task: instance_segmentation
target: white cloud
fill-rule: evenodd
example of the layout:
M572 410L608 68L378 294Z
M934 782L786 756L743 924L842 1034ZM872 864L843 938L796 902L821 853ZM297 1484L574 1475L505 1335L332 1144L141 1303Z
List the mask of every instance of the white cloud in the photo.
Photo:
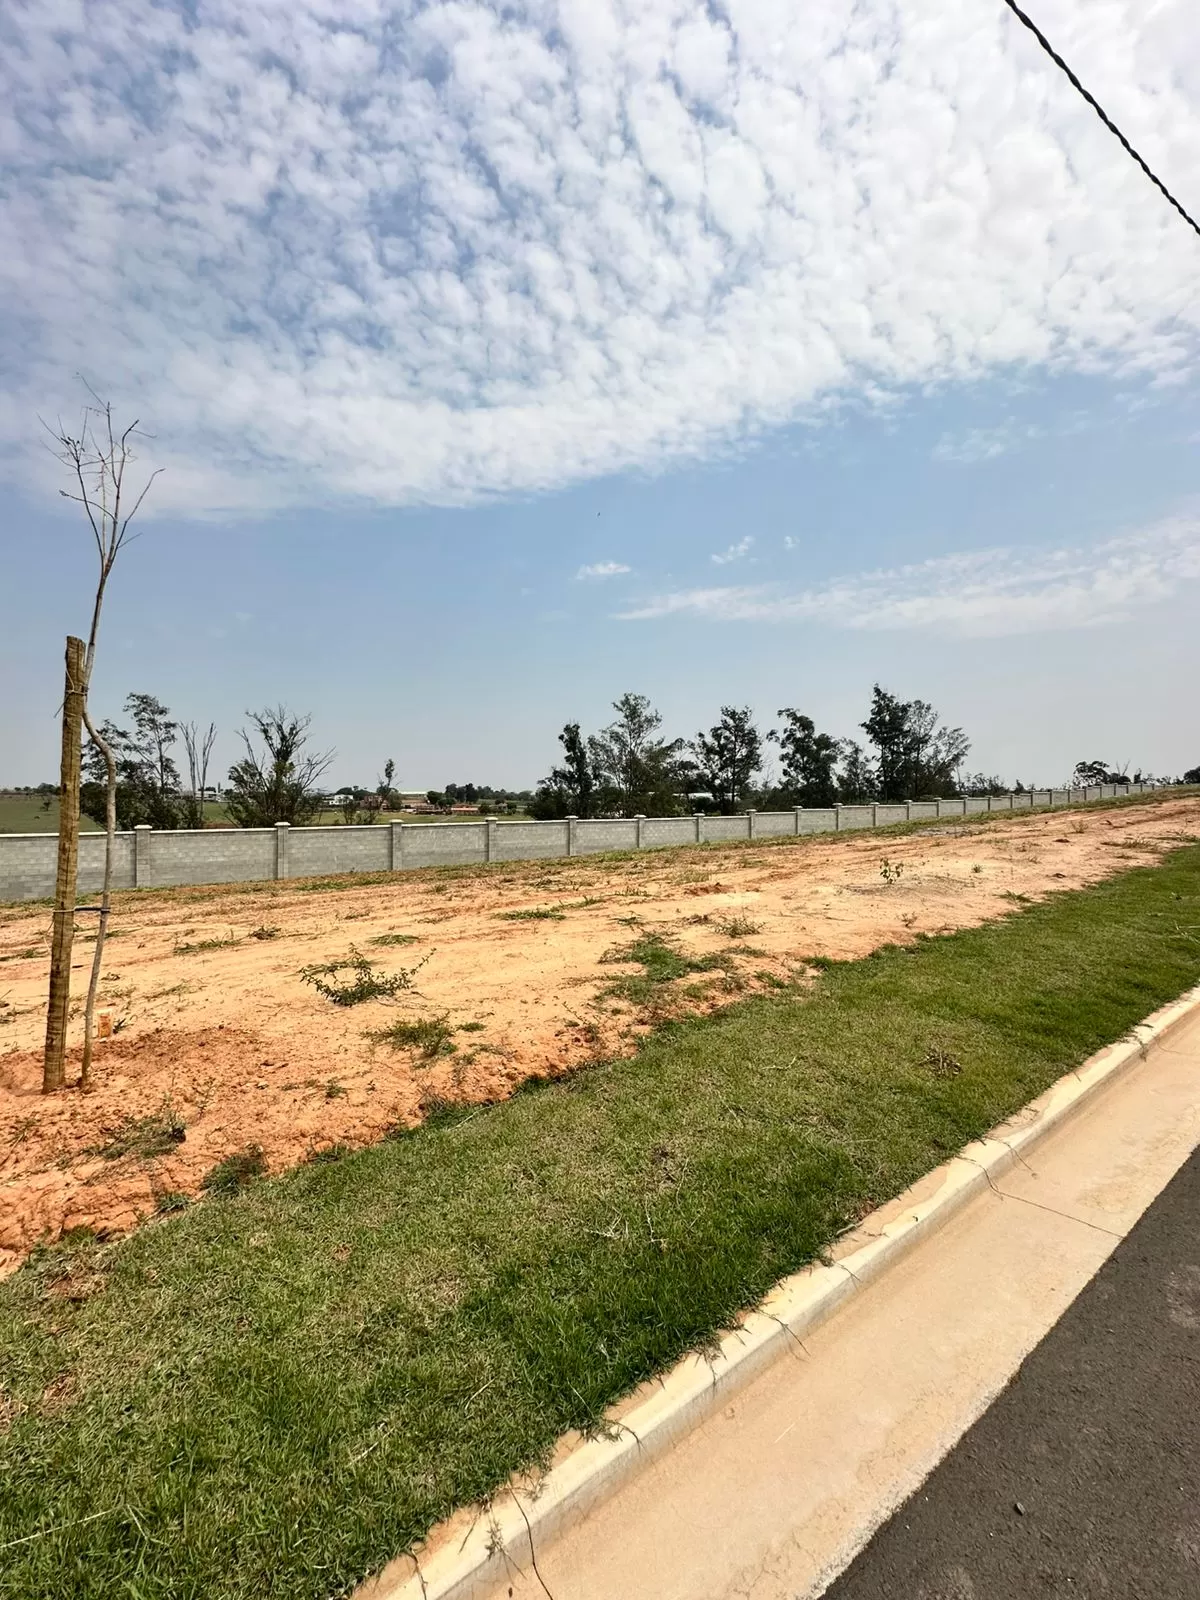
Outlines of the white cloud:
M970 637L997 637L1042 631L1082 628L1126 620L1138 609L1169 598L1185 584L1200 579L1200 515L1171 518L1144 530L1091 547L1041 551L1006 547L946 556L903 567L849 576L820 587L791 593L777 585L699 588L660 595L621 614L628 621L687 615L711 621L791 622L805 620L853 630L919 630Z
M580 580L603 579L630 573L631 569L628 565L615 561L605 561L581 566L576 573L576 578Z
M744 536L741 540L729 546L725 551L712 554L711 561L717 565L724 565L734 563L745 558L754 544L753 536Z
M169 473L156 488L157 509L263 509L318 500L455 503L678 458L833 402L1030 366L1167 375L1184 369L1196 347L1195 239L1010 15L925 0L808 7L802 29L785 0L728 0L720 13L696 0L327 0L88 0L11 0L0 18L0 229L8 243L0 260L0 452L10 477L45 481L34 417L74 408L77 370L152 426ZM1200 41L1191 0L1056 1L1046 21L1062 50L1168 180L1186 186L1200 138Z

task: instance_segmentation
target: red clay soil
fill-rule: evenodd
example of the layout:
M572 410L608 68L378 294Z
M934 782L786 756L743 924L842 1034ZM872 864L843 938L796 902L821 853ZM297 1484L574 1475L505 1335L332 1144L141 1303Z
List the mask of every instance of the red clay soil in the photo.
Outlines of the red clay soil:
M123 894L117 898L101 1003L111 1011L118 1032L96 1048L93 1092L39 1093L50 921L46 906L0 910L0 1272L13 1269L35 1244L84 1225L106 1235L130 1230L172 1194L196 1195L211 1167L233 1152L260 1145L269 1170L278 1171L332 1145L365 1146L393 1127L414 1125L433 1103L501 1098L530 1075L561 1074L594 1057L629 1051L657 1015L712 1010L777 979L802 975L811 956L857 958L882 944L981 923L1045 894L1098 881L1200 833L1200 800L1180 797L1124 807L941 826L903 836L859 834L757 845L675 849L626 858L537 862L369 879ZM615 979L641 969L604 958L648 933L666 938L689 956L721 955L722 968L665 986L653 1016L606 992ZM345 958L354 948L369 956L383 976L422 966L407 991L350 1007L334 1005L301 977L301 969ZM442 1022L429 1043L392 1044L377 1037L398 1022ZM82 995L91 946L83 929L75 941L76 989Z

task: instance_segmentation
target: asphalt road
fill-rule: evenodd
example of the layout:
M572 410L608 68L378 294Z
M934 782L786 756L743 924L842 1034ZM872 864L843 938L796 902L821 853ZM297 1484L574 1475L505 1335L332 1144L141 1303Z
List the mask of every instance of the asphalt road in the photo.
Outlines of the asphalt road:
M1200 1600L1200 1156L1193 1155L985 1413L910 1500L894 1514L825 1595L825 1600L1183 1600Z

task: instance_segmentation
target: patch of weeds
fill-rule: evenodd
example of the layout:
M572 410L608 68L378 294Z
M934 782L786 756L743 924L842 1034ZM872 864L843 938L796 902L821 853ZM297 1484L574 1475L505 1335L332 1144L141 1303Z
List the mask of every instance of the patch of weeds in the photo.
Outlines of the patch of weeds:
M348 1090L337 1078L332 1078L325 1084L325 1100L332 1100L348 1096Z
M407 1021L398 1021L386 1028L374 1032L369 1036L377 1042L388 1044L394 1048L416 1048L424 1059L430 1060L442 1055L453 1053L456 1048L452 1040L453 1031L445 1017ZM473 1025L477 1028L483 1025Z
M880 865L880 875L887 886L893 886L899 882L903 874L904 868L902 862L893 862L885 856Z
M982 875L984 869L981 864L976 863L972 866L971 871L973 875Z
M107 1160L118 1160L127 1157L146 1159L169 1153L186 1139L186 1126L168 1100L158 1112L140 1117L129 1115L116 1125L103 1129L104 1143L88 1148L85 1153L99 1156Z
M418 935L404 933L385 933L372 937L368 942L374 946L385 947L410 945L418 942Z
M299 976L325 998L339 1006L352 1006L374 999L393 998L399 993L412 988L415 975L430 957L426 956L416 967L388 975L379 972L370 958L352 946L349 955L340 961L309 966L301 969Z
M477 1032L484 1031L485 1027L484 1023L477 1021L470 1021L458 1025L458 1031L463 1032Z
M787 981L778 975L765 969L760 969L754 973L754 978L768 988L783 990L790 987Z
M184 1193L171 1191L159 1195L156 1200L155 1211L157 1215L166 1215L180 1212L188 1208L192 1203L191 1197Z
M238 945L242 941L236 936L232 934L223 938L213 938L190 942L176 944L172 953L176 956L180 956L207 952Z
M603 964L636 964L642 968L641 974L619 978L607 986L602 993L625 1000L635 1006L645 1006L658 998L656 991L675 980L697 972L711 971L727 965L727 959L720 956L691 957L657 934L646 934L630 945L613 949L600 958Z
M48 954L41 947L33 946L0 957L0 961L11 961L33 959Z
M556 908L530 908L503 912L494 913L499 920L526 921L563 920L566 913Z
M721 933L727 937L735 939L753 935L762 931L763 925L744 915L734 915L727 918L714 921L713 926Z
M1033 902L1030 896L1020 893L1012 891L1007 891L1002 894L1001 898L1017 904L1032 904Z
M267 941L272 940L280 936L281 930L279 926L263 924L251 931L249 937L257 941Z
M212 1195L223 1197L233 1196L267 1173L267 1165L262 1147L253 1143L231 1154L213 1166L202 1180L201 1187Z
M952 1078L958 1076L963 1071L961 1061L939 1046L931 1046L919 1064L941 1078Z

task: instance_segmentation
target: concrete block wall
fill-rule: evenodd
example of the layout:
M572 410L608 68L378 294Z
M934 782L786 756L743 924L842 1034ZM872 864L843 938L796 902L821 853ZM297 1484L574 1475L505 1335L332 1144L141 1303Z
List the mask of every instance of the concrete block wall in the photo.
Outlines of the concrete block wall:
M1144 792L1148 785L1137 783L951 800L869 804L720 816L508 822L492 819L441 824L385 824L373 826L165 831L139 828L116 837L114 887L123 888L247 882L514 860L547 859L614 851L861 829L926 818L960 816L1033 807L1078 805L1120 794ZM48 899L53 896L57 843L55 834L0 835L0 903ZM104 836L92 833L80 835L79 895L92 897L102 887Z

